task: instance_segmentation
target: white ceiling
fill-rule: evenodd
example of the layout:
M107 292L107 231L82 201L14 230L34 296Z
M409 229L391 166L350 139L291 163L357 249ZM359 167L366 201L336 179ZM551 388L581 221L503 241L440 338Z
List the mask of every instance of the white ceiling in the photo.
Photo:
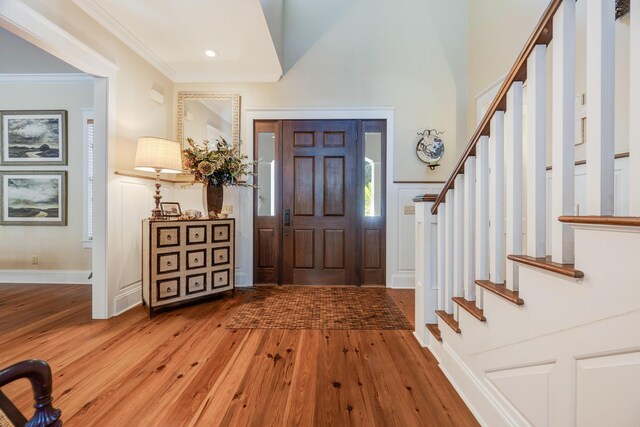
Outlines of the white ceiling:
M72 0L80 7L172 80L178 82L275 82L282 76L282 68L259 0ZM215 58L209 58L203 54L208 48L219 53Z

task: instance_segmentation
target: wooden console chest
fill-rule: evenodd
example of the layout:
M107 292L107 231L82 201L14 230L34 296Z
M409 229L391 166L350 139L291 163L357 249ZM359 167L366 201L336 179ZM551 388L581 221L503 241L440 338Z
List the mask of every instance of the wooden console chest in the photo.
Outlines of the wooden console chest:
M235 291L234 259L235 247L235 219L213 220L156 220L144 219L142 230L142 302L147 305L151 318L157 309L172 306L191 301L229 290Z

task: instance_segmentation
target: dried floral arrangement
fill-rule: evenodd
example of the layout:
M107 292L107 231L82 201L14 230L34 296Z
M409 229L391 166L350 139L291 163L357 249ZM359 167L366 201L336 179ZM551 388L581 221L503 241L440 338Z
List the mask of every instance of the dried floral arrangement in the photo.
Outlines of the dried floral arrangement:
M256 187L246 181L248 177L255 175L253 169L256 162L248 161L248 156L241 153L239 144L230 148L224 138L218 139L214 145L207 140L203 141L203 146L196 144L192 138L187 138L188 147L182 151L184 167L194 176L194 182L217 186L233 186Z

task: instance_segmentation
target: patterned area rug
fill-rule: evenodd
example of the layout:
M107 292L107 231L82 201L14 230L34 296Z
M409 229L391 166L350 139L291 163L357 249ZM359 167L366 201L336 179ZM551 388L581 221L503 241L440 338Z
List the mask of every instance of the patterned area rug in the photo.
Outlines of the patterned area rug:
M282 286L278 287L258 287L239 311L225 326L230 329L310 329L359 330L409 330L413 329L391 297L381 288L319 287Z

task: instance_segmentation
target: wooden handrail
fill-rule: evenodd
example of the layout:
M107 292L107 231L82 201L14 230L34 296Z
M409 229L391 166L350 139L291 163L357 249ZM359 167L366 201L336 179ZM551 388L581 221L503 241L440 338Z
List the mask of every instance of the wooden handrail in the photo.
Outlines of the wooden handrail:
M477 143L481 136L489 136L490 122L496 111L503 111L506 107L506 96L513 83L517 81L525 81L527 77L527 60L536 45L548 45L552 39L552 29L553 17L564 0L552 0L528 40L524 48L517 58L515 62L500 88L498 93L492 102L482 121L475 131L466 148L463 154L458 161L442 190L438 196L431 210L433 214L437 213L438 206L444 201L447 191L454 188L454 182L457 175L464 172L464 166L468 157L475 155L475 148Z

